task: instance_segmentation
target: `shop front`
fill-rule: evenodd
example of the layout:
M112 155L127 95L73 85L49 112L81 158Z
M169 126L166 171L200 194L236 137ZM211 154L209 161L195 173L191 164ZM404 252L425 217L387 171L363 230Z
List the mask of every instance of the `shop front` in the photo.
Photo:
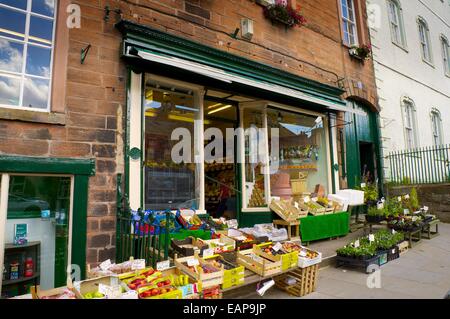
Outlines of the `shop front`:
M0 282L1 299L29 293L30 287L37 285L46 290L66 285L68 273L79 279L85 277L87 204L88 178L96 172L93 160L0 156L0 263L3 267Z
M338 88L302 78L268 66L126 21L122 21L117 25L123 36L122 57L129 67L125 184L131 209L159 210L172 209L190 209L216 217L236 218L241 226L249 226L259 223L271 222L273 218L269 205L273 199L286 199L324 196L335 193L339 184L338 159L336 148L336 112L355 112L339 96L344 92Z

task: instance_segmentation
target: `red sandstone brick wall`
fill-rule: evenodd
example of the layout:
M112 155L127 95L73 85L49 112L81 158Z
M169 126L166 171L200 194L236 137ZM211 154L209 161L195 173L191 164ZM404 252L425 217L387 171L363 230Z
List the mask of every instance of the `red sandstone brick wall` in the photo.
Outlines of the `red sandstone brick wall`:
M334 83L338 76L349 90L346 96L357 95L375 105L374 76L371 62L363 64L350 59L346 48L341 43L337 0L296 0L308 22L307 26L288 30L281 26L274 25L264 18L262 7L249 0L108 0L80 0L72 2L80 5L82 14L81 29L71 29L66 88L65 125L60 125L4 120L0 120L0 153L33 156L78 157L95 157L97 173L90 181L89 190L87 262L92 263L109 258L114 258L115 226L116 174L123 172L123 127L125 104L126 69L119 59L120 34L114 28L115 14L111 13L109 22L104 22L104 6L109 5L111 9L120 8L125 18L223 50L275 66L281 69L326 83ZM251 42L232 39L229 35L238 27L243 16L255 20L254 29L255 33ZM80 51L88 44L92 46L84 64L80 64ZM360 0L361 11L365 12L365 1ZM363 89L357 89L357 81L363 82ZM365 36L368 40L367 29L364 24ZM321 70L313 65L330 71Z

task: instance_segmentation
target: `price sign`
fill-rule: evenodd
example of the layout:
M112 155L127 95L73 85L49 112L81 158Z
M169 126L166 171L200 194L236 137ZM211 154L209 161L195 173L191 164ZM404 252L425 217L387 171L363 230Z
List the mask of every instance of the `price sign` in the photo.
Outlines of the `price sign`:
M133 270L140 270L145 269L145 259L137 259L132 261L131 268Z
M309 196L308 196L304 198L304 202L307 203L309 203L311 199L310 198Z
M198 259L194 258L189 259L187 261L187 265L190 267L199 265L199 263Z
M375 240L374 234L369 234L369 240L370 242L374 242Z
M104 271L108 270L111 266L111 260L109 259L103 262L99 265L99 268Z
M297 210L299 207L299 206L298 202L294 202L294 205Z
M409 194L408 194L404 196L405 199L409 199L410 198Z
M306 257L307 255L306 251L302 250L299 252L299 255L302 257Z
M131 291L128 291L122 294L121 299L138 299L138 295L137 291L133 290L129 290Z
M156 265L156 267L158 271L162 271L167 269L170 268L170 260L166 260L164 261L158 262Z
M400 203L402 201L402 197L401 196L397 196L399 197L397 198Z
M278 242L278 243L273 246L272 249L275 251L277 251L281 249L282 248L282 244Z
M392 229L392 234L396 234L396 233L395 229Z
M360 241L358 240L357 239L354 243L354 247L356 248L360 247Z
M424 205L423 209L426 213L429 209L429 207L425 206Z
M409 209L404 209L404 215L408 215L409 213Z
M203 256L204 258L209 257L214 255L214 249L210 249L212 248L208 249L205 249L203 252Z
M377 209L380 210L384 208L384 203L382 202L378 202L377 205Z
M98 291L98 292L104 295L108 295L110 293L111 287L107 285L100 283L99 282Z
M366 183L361 183L361 188L362 188L366 187Z

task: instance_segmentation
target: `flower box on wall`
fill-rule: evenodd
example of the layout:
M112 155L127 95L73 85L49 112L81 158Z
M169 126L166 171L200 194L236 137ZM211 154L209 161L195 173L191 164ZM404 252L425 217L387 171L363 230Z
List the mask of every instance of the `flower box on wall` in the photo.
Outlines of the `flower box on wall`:
M287 28L291 28L295 26L301 26L306 23L306 19L300 13L298 8L296 9L289 5L287 1L277 0L275 3L264 7L264 14L266 18L270 20L274 23L283 24Z
M361 61L367 60L370 59L372 52L371 45L362 45L360 46L351 46L353 47L349 48L349 52L350 56Z
M275 0L256 0L256 4L257 3L265 7L267 7L267 6L275 4Z

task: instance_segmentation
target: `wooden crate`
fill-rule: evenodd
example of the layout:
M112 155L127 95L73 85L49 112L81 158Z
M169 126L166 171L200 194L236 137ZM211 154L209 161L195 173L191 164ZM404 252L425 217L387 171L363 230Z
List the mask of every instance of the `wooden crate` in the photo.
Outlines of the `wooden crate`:
M240 285L244 283L245 267L241 265L236 264L226 260L222 255L214 255L209 257L203 258L206 262L210 262L214 260L219 261L224 264L224 274L223 278L222 289L227 289L231 287ZM225 266L226 265L229 267L225 268Z
M274 278L276 287L280 289L285 291L290 294L297 297L301 297L311 293L315 291L317 283L319 266L317 264L307 268L299 268L288 273L283 274ZM286 279L289 277L295 278L296 283L292 285L287 285Z
M409 247L409 242L407 241L403 241L396 246L398 246L400 255L402 255L408 251Z
M263 251L262 247L263 248L267 246L272 243L267 243L269 244L253 245L253 250L255 254L264 258L272 261L277 262L281 261L281 270L284 271L289 269L290 268L295 268L297 267L298 259L298 253L296 252L285 253L276 255L269 254Z
M220 285L223 283L224 270L223 266L215 272L209 273L204 273L201 264L208 264L204 260L200 258L197 255L192 257L192 256L188 257L178 258L175 255L175 266L183 272L195 279L196 281L200 282L203 289L211 287L211 286ZM197 272L192 271L189 267L184 264L184 263L193 258L196 258L200 264L196 266Z
M256 255L252 248L247 250L237 252L237 263L254 272L263 277L275 275L281 272L282 264L281 260L279 261L272 261L260 256Z
M236 249L236 241L228 236L222 235L218 239L204 240L198 239L198 241L202 242L208 246L209 248L214 250L214 254L233 251Z
M303 209L297 204L297 205L291 200L273 200L268 207L284 220L289 222L296 221L300 218L306 217L308 215L308 211Z

